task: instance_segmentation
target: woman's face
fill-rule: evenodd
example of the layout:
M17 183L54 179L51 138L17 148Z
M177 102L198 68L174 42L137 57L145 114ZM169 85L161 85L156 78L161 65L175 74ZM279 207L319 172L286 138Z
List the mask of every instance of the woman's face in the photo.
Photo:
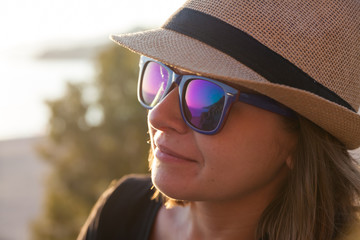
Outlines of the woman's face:
M273 198L285 180L291 164L291 153L296 143L296 136L287 130L284 121L281 116L253 106L238 102L233 105L223 128L217 135L206 135L195 132L188 127L183 120L179 109L178 90L176 86L156 107L149 111L148 116L149 131L154 158L152 164L152 178L155 185L160 191L169 197L176 199L194 201L238 201L242 199L252 199L252 197L265 198Z

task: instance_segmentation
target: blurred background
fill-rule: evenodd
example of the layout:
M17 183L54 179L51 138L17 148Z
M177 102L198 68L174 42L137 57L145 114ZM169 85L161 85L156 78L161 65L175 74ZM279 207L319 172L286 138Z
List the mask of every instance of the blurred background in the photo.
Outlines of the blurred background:
M1 0L0 5L0 185L0 240L55 239L75 239L93 204L113 179L119 178L129 172L147 172L148 139L145 121L145 110L140 107L136 99L136 85L138 66L138 56L117 46L109 40L108 35L158 27L182 4L183 0L64 0L60 1L38 0Z

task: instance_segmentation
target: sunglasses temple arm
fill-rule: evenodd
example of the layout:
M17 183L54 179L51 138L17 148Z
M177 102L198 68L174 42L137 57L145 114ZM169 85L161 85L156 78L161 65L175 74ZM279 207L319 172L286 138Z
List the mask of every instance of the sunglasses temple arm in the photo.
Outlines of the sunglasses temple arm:
M262 95L253 94L247 93L240 93L239 97L239 101L258 107L271 112L276 113L289 118L294 118L296 117L296 113L292 110L288 108L280 103L266 96Z

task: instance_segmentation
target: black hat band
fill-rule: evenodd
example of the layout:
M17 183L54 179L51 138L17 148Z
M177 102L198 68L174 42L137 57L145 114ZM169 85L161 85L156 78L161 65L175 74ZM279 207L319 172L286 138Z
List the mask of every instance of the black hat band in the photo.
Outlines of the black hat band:
M334 92L319 83L289 61L267 47L246 33L223 21L217 18L199 11L187 8L182 8L176 13L164 24L163 28L175 31L198 40L215 48L232 57L253 70L268 80L273 83L280 84L310 92L349 109L350 111L356 112L349 103L344 100Z

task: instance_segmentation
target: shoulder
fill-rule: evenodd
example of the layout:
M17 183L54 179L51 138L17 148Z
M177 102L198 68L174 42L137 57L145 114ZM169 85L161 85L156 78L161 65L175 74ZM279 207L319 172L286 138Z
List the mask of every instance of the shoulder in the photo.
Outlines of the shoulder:
M161 205L161 203L152 199L153 192L151 178L147 175L128 175L116 181L113 181L107 190L101 196L91 212L89 217L82 229L78 239L113 239L123 235L126 236L133 233L146 232L150 230L151 223L155 217L157 212Z
M119 180L112 184L111 188L110 193L107 198L102 210L102 216L104 219L108 218L112 219L117 212L122 212L120 213L124 216L127 212L129 215L133 215L134 211L139 212L146 209L153 201L151 200L153 194L152 183L150 177L146 175L128 175Z
M148 195L152 193L152 183L149 175L127 175L119 180L113 181L108 189L104 192L108 197L110 202L112 199L119 200L128 200L129 198L134 199L140 198L144 196L144 195Z

